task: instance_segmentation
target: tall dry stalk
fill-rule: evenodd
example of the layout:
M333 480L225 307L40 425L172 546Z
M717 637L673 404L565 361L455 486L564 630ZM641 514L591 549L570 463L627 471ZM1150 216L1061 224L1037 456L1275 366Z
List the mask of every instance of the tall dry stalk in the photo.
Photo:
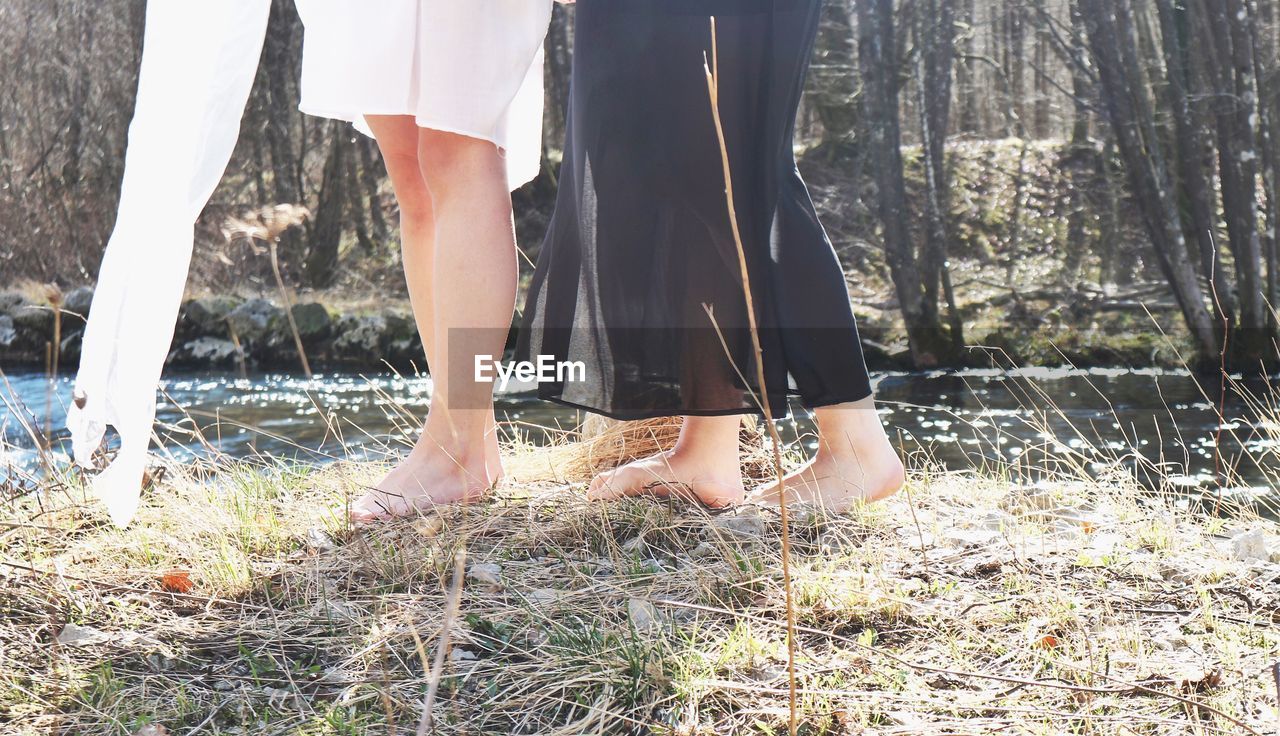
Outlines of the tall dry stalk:
M763 361L763 353L759 337L745 252L737 218L730 161L718 103L718 58L716 20L713 15L710 19L711 37L711 58L709 64L704 60L704 67L710 98L711 110L721 154L729 219L738 257L755 360L758 386L762 395L758 397L772 445L772 455L776 479L780 490L779 499L781 526L783 584L785 593L788 676L789 733L796 736L798 726L796 673L795 668L795 619L791 581L789 517L784 481L781 452L782 441L774 422L769 404Z
M275 278L281 297L286 318L292 334L304 374L309 381L314 379L301 337L293 313L293 303L290 293L285 284L279 264L278 255L278 239L273 239L269 244L270 260Z
M460 602L465 571L466 548L458 551L455 557L453 574L434 660L430 673L427 693L424 698L421 717L416 732L417 736L425 736L433 731L433 718L432 711L448 650L450 630L457 615ZM420 653L422 653L421 641L417 640ZM415 630L413 637L418 638Z
M53 325L52 343L47 347L46 364L46 370L48 381L46 391L45 416L45 424L42 436L45 449L51 449L53 432L52 425L52 411L54 394L56 393L59 368L62 326L62 311L64 299L61 289L55 284L49 284L47 291L47 297L52 309Z
M299 205L282 204L259 210L247 218L230 218L224 226L224 233L228 238L238 236L267 243L270 262L285 314L300 360L302 369L309 382L313 376L300 334L292 311L293 305L291 294L285 283L279 263L278 254L279 239L287 229L300 224L310 216L309 210Z

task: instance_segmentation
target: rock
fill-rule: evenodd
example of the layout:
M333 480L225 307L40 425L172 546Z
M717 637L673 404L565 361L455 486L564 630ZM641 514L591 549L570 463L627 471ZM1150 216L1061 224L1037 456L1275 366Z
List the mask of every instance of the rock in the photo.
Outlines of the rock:
M225 328L222 323L227 316L241 304L241 300L231 296L208 296L191 300L183 306L183 315L186 320L206 333L225 334Z
M16 308L10 315L19 334L28 333L33 333L36 338L42 340L52 333L53 317L52 310L48 305L43 306L27 304Z
M476 654L470 651L460 647L453 647L449 653L449 660L456 663L459 662L476 660Z
M233 328L241 341L254 341L261 340L266 337L278 320L283 319L283 310L264 298L255 298L241 304L227 314L226 319Z
M324 305L314 302L295 304L291 310L292 316L300 336L304 342L318 341L327 338L332 330L334 322L332 315Z
M1001 532L980 527L976 528L969 525L946 528L940 535L940 541L951 547L956 548L984 547L1002 538Z
M17 334L14 323L13 318L6 314L0 314L0 348L8 347L16 342L17 338Z
M467 580L494 591L502 589L500 577L502 567L494 563L475 563L467 570Z
M417 328L410 315L387 311L384 315L387 327L384 337L384 354L380 356L394 364L423 363L425 356Z
M333 350L340 356L356 356L363 360L375 359L384 352L384 339L388 330L386 318L382 315L368 315L359 317L347 317L339 321L337 328L338 335L333 344Z
M56 638L57 643L66 646L85 646L102 643L112 639L113 635L107 632L87 626L83 626L72 623L66 623Z
M228 339L206 336L187 342L172 352L169 358L169 363L186 364L196 364L209 367L223 367L233 365L236 361L237 351L234 343Z
M633 627L639 632L647 632L655 630L660 626L657 609L652 603L638 598L631 598L628 602L628 617Z
M4 292L0 292L0 314L6 314L11 316L18 308L27 304L28 302L25 296L17 292L8 291Z
M1261 561L1265 562L1276 561L1276 557L1280 555L1280 548L1273 553L1270 549L1270 540L1267 534L1261 529L1255 528L1234 535L1231 539L1231 548L1233 556L1238 560L1247 561Z
M76 329L65 335L60 345L60 358L64 361L73 361L78 359L80 355L84 331L83 329Z
M715 516L712 520L712 526L717 530L740 538L757 539L763 536L765 532L765 522L756 507L741 507L735 511Z
M323 529L319 527L311 527L307 533L307 541L309 546L313 549L322 552L326 552L331 551L337 547L332 537Z
M710 557L716 554L716 550L715 546L706 541L702 541L689 553L692 558L698 559Z
M1061 505L1055 495L1050 489L1032 486L1014 489L1000 501L1000 509L1015 515L1021 514L1032 515L1036 512L1046 512L1060 509Z
M64 297L62 309L66 312L86 319L89 313L94 291L91 287L83 286L73 290Z
M538 589L528 593L527 598L531 604L537 607L543 607L552 605L556 603L560 600L561 592L554 589Z
M169 732L163 725L155 724L149 724L142 727L132 735L135 736L168 736Z

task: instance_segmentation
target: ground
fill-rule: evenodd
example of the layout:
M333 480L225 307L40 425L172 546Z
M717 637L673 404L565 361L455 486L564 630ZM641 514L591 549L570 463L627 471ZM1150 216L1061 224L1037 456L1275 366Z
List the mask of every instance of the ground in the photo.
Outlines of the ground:
M436 733L784 734L788 715L785 609L778 513L761 507L711 515L697 507L642 498L604 505L585 502L581 463L566 462L566 446L510 449L510 476L491 503L355 530L337 510L382 468L345 462L321 470L231 463L212 473L172 467L147 494L140 517L125 531L112 527L74 479L0 508L0 731L18 734L412 734L432 680L438 687L430 707ZM1033 482L1009 469L989 474L914 472L905 492L889 503L837 517L796 508L791 528L799 717L803 734L1276 734L1280 645L1280 551L1276 524L1246 513L1214 516L1181 508L1176 499L1146 495L1120 475L1087 481L1061 477ZM448 607L458 559L464 571L456 616ZM443 630L449 637L438 678L431 673Z

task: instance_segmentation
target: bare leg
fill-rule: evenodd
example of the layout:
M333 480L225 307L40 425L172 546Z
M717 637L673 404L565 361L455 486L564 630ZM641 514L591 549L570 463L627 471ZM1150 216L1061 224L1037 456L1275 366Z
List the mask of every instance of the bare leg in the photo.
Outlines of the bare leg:
M449 401L447 338L452 327L481 327L497 336L509 326L515 298L515 259L509 195L500 156L492 143L418 128L410 116L369 116L368 121L377 138L400 206L405 268L411 303L434 381L433 403L422 435L406 460L352 507L351 517L358 520L401 515L435 504L475 500L496 482L502 475L490 386L460 386L463 396ZM458 292L465 292L470 310L459 318ZM492 352L501 353L501 343Z
M843 513L858 503L871 503L888 497L900 490L905 481L904 466L889 441L871 398L861 401L816 409L815 415L819 431L819 448L813 459L798 470L786 476L783 483L788 502L815 503L834 513ZM781 493L775 481L754 493L760 500L777 504Z
M594 500L613 500L622 497L649 494L661 496L688 495L710 507L717 508L740 504L745 495L739 459L739 429L742 421L738 415L718 417L685 417L679 438L674 448L621 466L597 476L590 485L588 496Z

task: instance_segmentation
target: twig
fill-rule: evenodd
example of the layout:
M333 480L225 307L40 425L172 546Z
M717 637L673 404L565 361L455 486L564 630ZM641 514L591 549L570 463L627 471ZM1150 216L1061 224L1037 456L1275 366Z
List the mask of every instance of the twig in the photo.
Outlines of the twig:
M283 279L278 260L278 240L274 239L269 242L269 250L271 263L276 282L280 292L286 317L295 343L304 373L308 380L312 380L313 376L292 310L292 301Z
M1272 667L1272 673L1275 684L1277 696L1277 703L1280 703L1280 661L1277 661ZM1277 719L1280 723L1280 709L1278 709L1277 715ZM1278 728L1276 732L1280 733L1280 728Z
M731 229L737 251L748 320L755 359L761 406L771 441L774 468L779 489L779 504L781 521L782 567L786 612L789 725L790 736L796 736L798 727L797 690L795 663L795 619L790 564L790 530L781 454L782 441L772 416L764 367L763 355L755 313L745 251L737 217L730 160L718 105L718 57L716 20L713 15L710 19L711 43L711 56L709 64L704 56L704 67L710 99L712 114L721 154L725 184L725 192Z
M465 549L459 551L455 557L454 573L451 584L434 661L431 671L427 692L423 702L422 715L417 728L417 736L425 736L433 730L432 708L438 688L448 646L450 629L458 611L464 575L466 554ZM415 640L417 635L415 630Z

